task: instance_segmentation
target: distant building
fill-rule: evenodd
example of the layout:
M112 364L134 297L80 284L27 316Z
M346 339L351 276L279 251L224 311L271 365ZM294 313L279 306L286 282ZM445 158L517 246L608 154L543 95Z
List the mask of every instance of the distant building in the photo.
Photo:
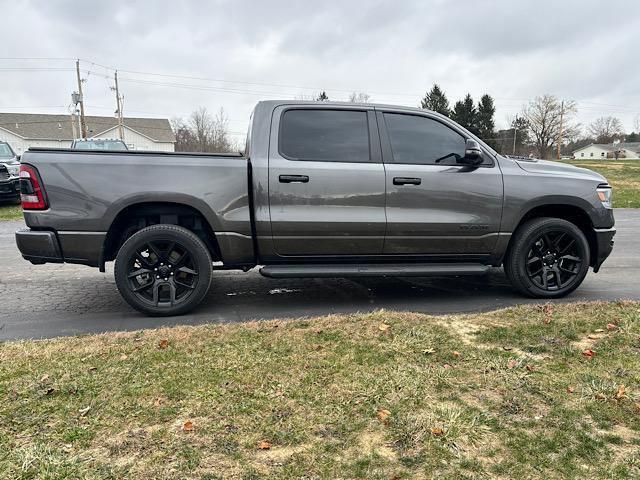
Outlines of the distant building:
M74 133L71 115L32 114L14 113L0 113L0 141L8 142L16 153L21 154L30 147L69 148L73 139ZM124 118L124 141L131 150L174 151L175 141L175 136L167 119L153 118ZM118 130L116 118L112 117L86 116L87 136L91 138L104 139L111 139L118 138ZM80 136L76 124L76 137Z
M640 142L631 142L625 143L621 142L616 144L593 144L577 149L572 152L574 159L613 159L617 158L622 159L640 159Z

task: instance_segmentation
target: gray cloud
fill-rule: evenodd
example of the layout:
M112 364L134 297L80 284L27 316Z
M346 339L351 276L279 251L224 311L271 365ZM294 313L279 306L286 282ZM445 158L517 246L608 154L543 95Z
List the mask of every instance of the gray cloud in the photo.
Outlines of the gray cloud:
M486 92L496 97L498 125L520 110L524 100L545 92L578 101L580 121L587 123L601 115L618 115L630 130L634 116L640 113L640 68L638 61L640 3L623 1L459 1L367 1L363 0L314 2L286 1L216 1L114 0L109 2L60 0L20 2L0 0L0 9L3 13L2 56L80 58L130 71L169 73L231 81L226 83L121 72L126 114L145 116L183 116L202 104L213 110L224 107L232 119L231 130L244 132L253 103L262 98L306 95L325 88L332 99L345 99L351 89L370 93L373 101L417 105L425 90L438 81L453 102L468 92L477 97ZM13 107L33 107L33 111L64 112L76 80L72 71L7 71L6 68L72 68L73 60L0 60L0 107L3 111ZM101 76L112 72L83 61L83 69L87 69L86 98L89 113L110 114L114 104L109 81ZM249 83L289 85L282 87Z

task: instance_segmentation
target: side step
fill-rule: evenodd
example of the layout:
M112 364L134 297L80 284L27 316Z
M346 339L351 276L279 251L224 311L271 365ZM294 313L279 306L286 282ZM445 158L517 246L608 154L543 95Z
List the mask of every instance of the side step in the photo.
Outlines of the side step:
M389 276L400 277L419 276L481 275L487 273L490 267L486 265L474 263L440 263L420 264L413 263L409 264L309 264L287 265L268 265L261 268L260 272L263 276L273 278L332 277L356 277Z

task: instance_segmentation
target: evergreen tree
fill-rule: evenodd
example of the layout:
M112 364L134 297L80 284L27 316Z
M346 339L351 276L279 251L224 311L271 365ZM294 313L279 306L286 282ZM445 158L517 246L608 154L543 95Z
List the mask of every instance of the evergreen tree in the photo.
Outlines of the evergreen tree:
M328 94L327 96L326 91L322 91L318 96L316 99L316 101L328 101L329 99Z
M492 97L486 94L481 97L481 99L478 105L475 129L477 130L477 135L491 146L495 147L496 143L494 139L494 131L495 125L493 117L495 112L495 106Z
M451 112L449 107L449 103L444 93L437 84L434 84L430 92L426 93L425 96L421 101L421 108L434 111L435 112L440 113L446 116L450 116Z
M477 135L476 123L477 111L472 98L468 93L464 99L464 100L456 102L451 117L453 120L473 133Z

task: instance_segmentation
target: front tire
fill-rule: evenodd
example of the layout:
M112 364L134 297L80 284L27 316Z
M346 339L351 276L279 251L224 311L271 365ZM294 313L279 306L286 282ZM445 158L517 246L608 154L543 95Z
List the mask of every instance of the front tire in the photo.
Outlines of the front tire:
M571 293L582 283L588 271L590 263L590 251L588 242L583 232L574 224L566 220L555 218L537 218L523 224L515 233L504 261L505 272L514 287L525 295L536 298L559 298Z
M115 266L115 279L118 290L127 303L137 310L151 316L170 316L183 314L195 308L203 299L209 290L212 274L212 261L206 245L192 232L180 226L160 224L142 229L127 239L117 254Z

